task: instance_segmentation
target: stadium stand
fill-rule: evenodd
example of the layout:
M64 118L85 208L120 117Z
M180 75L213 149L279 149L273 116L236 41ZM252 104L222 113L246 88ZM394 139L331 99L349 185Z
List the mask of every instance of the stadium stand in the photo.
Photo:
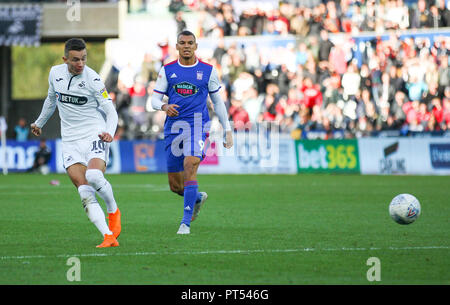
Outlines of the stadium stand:
M367 136L383 132L404 136L415 132L442 132L450 128L450 72L448 67L450 38L448 29L450 13L444 1L348 1L286 1L282 2L262 1L256 7L252 1L178 1L172 0L168 8L173 14L179 31L186 26L183 15L195 12L199 17L196 30L199 41L212 39L218 42L205 60L215 64L219 69L224 86L224 96L236 129L246 130L264 121L275 121L281 131L291 133L294 138L305 136L308 132L319 131L322 138ZM147 108L149 125L136 124L128 119L136 108L132 101L134 80L145 80L149 95L157 71L162 64L173 59L176 55L167 41L159 46L162 52L160 58L147 56L138 72L125 68L117 74L118 82L111 84L122 119L122 136L128 138L153 136L160 131L165 117ZM244 47L236 43L223 44L224 39L232 37L256 39L288 37L290 35L296 38L274 54L265 54L254 45Z
M344 0L340 1L300 0L273 1L159 0L128 0L129 15L151 13L170 17L174 33L186 28L194 30L199 42L199 57L217 67L224 86L223 95L236 130L250 130L264 121L276 122L282 132L289 133L296 139L301 137L344 138L384 134L391 135L406 135L425 132L441 134L450 128L450 73L449 68L450 12L446 1L404 0ZM148 101L160 66L176 57L173 40L161 39L147 51L138 65L113 63L105 84L114 99L120 118L117 139L155 138L160 136L165 114L151 110ZM138 33L142 41L148 41L148 37ZM146 31L155 36L162 33Z

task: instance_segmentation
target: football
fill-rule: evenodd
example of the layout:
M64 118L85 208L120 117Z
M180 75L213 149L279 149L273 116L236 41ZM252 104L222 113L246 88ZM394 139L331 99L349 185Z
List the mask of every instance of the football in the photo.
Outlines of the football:
M405 225L413 223L419 216L421 212L421 208L420 203L417 198L410 194L399 194L393 198L389 206L389 212L392 219L399 224Z

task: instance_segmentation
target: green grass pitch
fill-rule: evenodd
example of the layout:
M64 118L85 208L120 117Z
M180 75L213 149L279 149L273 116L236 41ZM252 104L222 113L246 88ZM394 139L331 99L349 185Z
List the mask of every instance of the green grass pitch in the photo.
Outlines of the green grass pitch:
M384 284L450 284L450 222L450 176L377 176L312 174L298 175L198 175L200 191L206 191L209 197L197 220L191 224L191 235L181 236L176 234L182 215L182 198L170 192L167 183L167 176L162 174L133 174L107 175L122 213L122 233L119 239L120 247L101 249L94 247L102 241L102 237L83 211L78 194L66 175L49 175L12 174L0 177L0 284L82 284L223 285ZM391 220L388 211L389 201L398 193L410 193L420 199L423 213L414 224L399 226ZM80 281L70 282L67 275L71 265L66 264L70 257L78 257L80 264ZM367 275L371 265L366 262L372 257L378 257L380 281L369 281ZM49 185L51 179L60 180L60 186Z

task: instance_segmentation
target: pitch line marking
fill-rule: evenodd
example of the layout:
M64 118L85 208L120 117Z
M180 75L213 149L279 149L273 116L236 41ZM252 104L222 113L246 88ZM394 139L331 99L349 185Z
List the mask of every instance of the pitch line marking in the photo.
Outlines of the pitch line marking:
M281 249L265 249L243 250L225 250L185 251L163 252L146 252L124 253L94 253L47 255L35 255L13 256L0 256L0 260L17 260L28 259L51 258L85 257L99 257L122 256L142 256L165 255L197 255L220 254L243 254L266 253L284 253L307 252L327 252L350 251L363 251L386 250L400 251L401 250L423 250L446 249L450 249L450 246L419 246L415 247L389 247L385 248L373 247L349 248L345 247L339 248L325 248L321 249L315 248Z

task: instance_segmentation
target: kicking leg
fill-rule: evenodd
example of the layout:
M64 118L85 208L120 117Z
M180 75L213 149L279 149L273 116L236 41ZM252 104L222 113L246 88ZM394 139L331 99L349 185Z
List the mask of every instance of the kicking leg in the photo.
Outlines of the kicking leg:
M87 215L89 220L94 224L103 236L112 235L112 233L109 229L106 223L104 213L97 200L95 194L95 189L89 185L85 177L86 170L86 166L79 163L76 163L67 168L67 172L72 182L78 190L85 211ZM117 241L111 242L111 246L116 243Z
M114 197L112 188L110 183L106 180L104 176L104 172L106 168L105 163L102 159L95 158L90 160L88 166L86 173L86 179L89 184L95 189L101 198L105 201L108 213L112 213L116 212L117 208L117 204Z
M105 179L104 174L106 167L105 161L98 158L94 158L89 161L88 167L86 173L86 179L89 184L93 187L106 204L108 214L109 224L109 228L117 239L120 234L121 230L121 215L114 197L112 187L110 183Z

